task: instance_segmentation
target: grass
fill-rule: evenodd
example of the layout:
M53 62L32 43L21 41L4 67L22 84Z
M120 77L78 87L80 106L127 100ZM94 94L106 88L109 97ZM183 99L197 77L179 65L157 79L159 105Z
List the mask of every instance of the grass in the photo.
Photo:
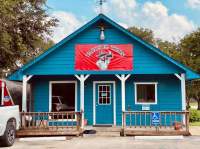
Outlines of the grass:
M191 125L189 126L200 126L200 122L193 122L189 124Z

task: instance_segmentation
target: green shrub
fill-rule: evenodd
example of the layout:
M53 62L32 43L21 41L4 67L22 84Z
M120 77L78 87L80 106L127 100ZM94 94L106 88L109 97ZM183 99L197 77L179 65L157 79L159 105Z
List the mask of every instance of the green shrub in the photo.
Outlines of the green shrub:
M190 112L190 119L189 117L190 122L196 122L200 121L200 111L193 109L191 109Z

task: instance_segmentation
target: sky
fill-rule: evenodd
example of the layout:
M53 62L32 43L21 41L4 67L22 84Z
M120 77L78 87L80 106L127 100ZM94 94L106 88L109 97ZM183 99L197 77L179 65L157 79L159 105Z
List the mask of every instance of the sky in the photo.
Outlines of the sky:
M116 22L122 26L126 28L133 26L139 27L148 28L154 31L154 37L173 42L177 42L187 34L197 29L200 25L200 0L106 0L103 6L103 13ZM98 0L47 0L48 12L51 16L56 17L59 21L58 26L53 29L52 40L56 43L58 42L95 17L99 14L99 9Z

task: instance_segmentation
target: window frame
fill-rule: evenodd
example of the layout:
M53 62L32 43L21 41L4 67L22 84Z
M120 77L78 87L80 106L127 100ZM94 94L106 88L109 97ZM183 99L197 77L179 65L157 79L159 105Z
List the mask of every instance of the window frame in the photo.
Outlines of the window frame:
M153 105L157 104L157 94L158 82L135 82L134 84L135 98L135 104L140 105ZM137 85L154 85L155 89L155 102L138 102L137 99Z
M98 90L98 105L106 105L104 106L108 105L111 105L112 101L111 102L112 98L111 93L112 89L110 84L99 84L97 85L98 89L97 92ZM110 100L109 104L107 103L100 103L99 100L100 96L99 98L99 87L102 86L109 86L110 90Z
M77 94L78 96L77 92L78 94L77 81L75 80L65 80L63 81L49 81L49 112L53 111L52 110L52 94L53 84L66 84L64 83L68 84L72 84L71 83L75 84L75 111L73 112L78 112L78 108L77 108L78 106L77 99L78 101ZM77 117L75 113L75 118L73 119L57 119L55 120L59 122L65 120L72 121L76 121ZM49 122L53 122L50 120L52 120L50 116L49 118Z

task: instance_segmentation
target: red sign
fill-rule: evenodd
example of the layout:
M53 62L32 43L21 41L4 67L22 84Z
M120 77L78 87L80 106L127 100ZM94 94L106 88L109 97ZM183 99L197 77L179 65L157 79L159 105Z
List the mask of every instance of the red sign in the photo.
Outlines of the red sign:
M133 46L130 44L79 44L74 48L76 49L75 64L75 69L78 70L132 70L133 68Z

